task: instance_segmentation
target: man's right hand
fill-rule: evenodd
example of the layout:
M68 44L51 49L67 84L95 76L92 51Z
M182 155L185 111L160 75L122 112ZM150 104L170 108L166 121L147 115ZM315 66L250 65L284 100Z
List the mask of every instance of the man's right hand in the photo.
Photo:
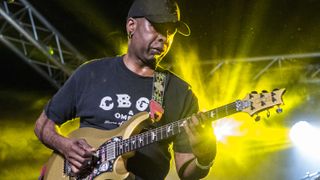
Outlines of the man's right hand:
M95 149L90 146L84 139L71 139L63 136L56 132L56 127L55 129L56 124L46 116L45 112L42 113L37 120L35 126L35 133L38 138L42 142L48 147L52 149L60 152L70 164L72 172L76 174L80 173L81 171L88 167L91 162Z
M61 152L69 163L70 163L72 172L76 174L81 173L81 171L87 168L91 165L93 157L92 159L94 152L95 154L95 149L89 145L85 139L70 139L66 138L64 143L64 147L61 148Z

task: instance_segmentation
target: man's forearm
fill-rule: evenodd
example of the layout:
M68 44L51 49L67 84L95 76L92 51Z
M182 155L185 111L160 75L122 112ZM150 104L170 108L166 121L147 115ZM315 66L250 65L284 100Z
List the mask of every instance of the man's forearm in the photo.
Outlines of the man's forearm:
M66 140L66 138L65 138L56 132L55 125L55 123L46 116L44 112L42 112L42 113L36 122L34 131L36 135L43 144L45 144L48 148L59 151L61 153L63 152L63 148L62 147Z

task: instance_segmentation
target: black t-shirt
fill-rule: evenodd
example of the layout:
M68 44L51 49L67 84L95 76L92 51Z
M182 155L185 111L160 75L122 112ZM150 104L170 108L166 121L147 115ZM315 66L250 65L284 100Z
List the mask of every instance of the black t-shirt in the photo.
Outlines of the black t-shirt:
M84 64L78 68L47 104L45 111L48 118L60 125L67 121L76 117L80 117L80 127L91 127L108 130L116 128L136 114L143 111L149 111L149 104L152 94L153 78L140 76L134 73L127 68L124 63L122 57L99 59ZM144 179L164 179L169 170L171 156L169 150L170 143L173 142L173 150L177 152L191 152L185 132L174 137L148 146L137 151L134 157L128 159L127 170ZM169 71L168 81L166 87L164 99L164 106L165 112L160 122L153 124L156 127L181 119L198 111L198 106L197 99L191 90L188 84L170 72Z

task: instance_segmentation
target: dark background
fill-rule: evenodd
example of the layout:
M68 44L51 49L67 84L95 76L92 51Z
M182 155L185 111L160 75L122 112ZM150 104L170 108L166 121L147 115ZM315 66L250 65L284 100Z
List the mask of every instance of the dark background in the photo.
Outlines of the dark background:
M242 57L250 57L312 52L318 52L320 48L318 30L319 30L320 2L315 0L262 0L258 1L248 0L217 0L213 1L203 0L196 1L179 1L182 19L190 26L193 34L189 37L177 36L168 58L175 52L175 45L179 42L197 48L200 60L208 60ZM88 59L117 55L117 47L114 42L118 39L126 41L125 27L126 15L132 1L128 0L111 1L101 0L88 1L84 0L58 0L34 1L29 2ZM51 88L43 79L7 48L0 44L1 60L1 82L2 87L33 88ZM250 42L248 49L243 53L244 42Z

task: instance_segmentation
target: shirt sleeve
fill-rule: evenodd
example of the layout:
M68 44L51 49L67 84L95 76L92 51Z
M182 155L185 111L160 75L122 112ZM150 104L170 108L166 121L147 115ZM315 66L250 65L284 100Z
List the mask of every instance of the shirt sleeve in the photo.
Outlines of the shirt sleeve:
M198 102L198 100L194 93L189 89L188 95L187 96L185 100L184 108L181 115L181 119L187 117L191 116L193 113L197 113L199 109ZM192 152L191 145L190 147L189 142L187 134L185 132L181 132L183 133L178 134L173 142L173 149L175 152L188 153Z
M68 80L65 83L52 98L47 104L45 107L45 112L48 118L54 121L56 124L60 125L67 121L72 119L75 118L76 114L76 99L77 79L78 74L77 71L76 72L72 74Z

